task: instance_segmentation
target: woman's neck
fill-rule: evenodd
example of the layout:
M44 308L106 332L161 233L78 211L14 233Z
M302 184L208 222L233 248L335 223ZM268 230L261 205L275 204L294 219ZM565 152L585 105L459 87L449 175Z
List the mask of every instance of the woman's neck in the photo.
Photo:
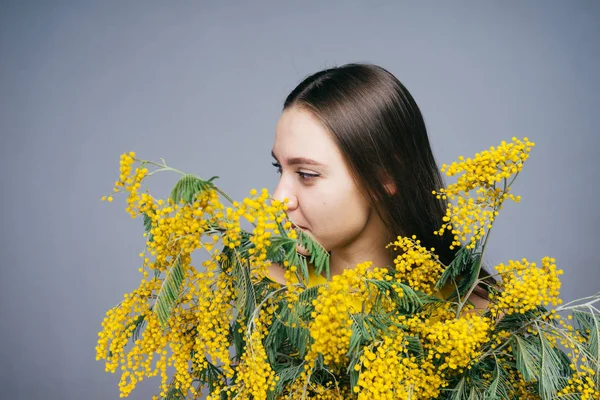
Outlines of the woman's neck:
M357 264L362 263L367 261L371 261L373 267L393 267L394 254L392 248L386 248L386 245L391 242L390 238L387 233L387 228L375 210L371 210L371 213L363 231L350 243L346 246L331 250L330 263L330 271L332 276L342 273L344 269L350 269L355 268Z

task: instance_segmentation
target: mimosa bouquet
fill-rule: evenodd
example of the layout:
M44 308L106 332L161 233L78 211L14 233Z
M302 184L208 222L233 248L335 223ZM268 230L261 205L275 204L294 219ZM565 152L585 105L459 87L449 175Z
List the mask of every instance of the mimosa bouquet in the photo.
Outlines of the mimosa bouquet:
M534 145L529 139L513 140L441 167L455 182L431 194L447 201L449 207L436 235L452 234L457 257L448 265L442 264L434 249L423 246L418 237L399 237L387 246L398 252L392 266L373 266L369 261L329 277L329 254L320 244L286 220L286 203L272 199L267 190L253 191L242 201L233 201L215 185L214 178L206 180L171 168L165 163L138 159L133 152L121 155L120 176L108 201L121 192L127 194L127 211L144 222L145 251L141 255L141 284L106 314L97 343L97 359L105 360L107 372L121 371L120 396L127 397L141 380L161 374L161 384L156 399L208 398L214 399L600 399L600 318L597 306L600 293L563 305L559 296L561 271L550 256L535 263L522 258L497 265L492 275L481 275L482 261L492 227L505 201L520 201L510 189ZM162 170L182 174L167 200L158 199L140 189L149 177ZM475 288L485 286L490 300L485 310L475 310L469 299ZM274 262L286 269L284 285L269 278L269 266ZM308 257L297 251L298 244L307 250Z

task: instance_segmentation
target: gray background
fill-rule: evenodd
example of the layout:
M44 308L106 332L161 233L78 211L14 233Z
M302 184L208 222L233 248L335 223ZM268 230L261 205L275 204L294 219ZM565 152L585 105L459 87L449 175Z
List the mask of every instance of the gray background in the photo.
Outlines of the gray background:
M131 149L147 159L165 158L172 166L207 177L220 173L219 185L235 198L242 198L252 187L274 189L277 177L269 156L275 127L285 95L305 76L322 68L354 61L372 62L389 69L409 88L423 111L438 163L450 162L460 154L469 155L509 138L528 136L538 144L513 190L524 197L521 205L507 205L492 234L487 261L493 263L525 257L535 260L551 254L565 271L563 291L566 300L594 293L600 288L597 251L599 222L597 162L600 94L600 1L590 1L318 2L274 2L230 3L191 1L2 1L0 10L1 256L0 283L0 397L15 399L118 399L118 376L105 373L103 363L95 361L96 338L105 312L138 284L139 251L143 248L141 221L129 218L122 196L111 204L99 202L118 176L118 155ZM150 189L164 198L177 176L168 174L155 178ZM149 399L158 380L142 383L130 398Z

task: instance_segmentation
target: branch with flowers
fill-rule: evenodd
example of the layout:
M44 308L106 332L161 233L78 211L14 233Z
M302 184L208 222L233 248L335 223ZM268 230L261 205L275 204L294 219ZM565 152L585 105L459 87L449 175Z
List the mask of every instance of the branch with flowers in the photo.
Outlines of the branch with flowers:
M205 180L158 162L138 159L133 152L121 155L120 174L112 193L101 199L111 202L116 195L126 195L126 211L134 218L143 218L145 249L141 254L140 285L106 313L96 348L97 360L104 360L108 372L120 371L120 396L127 397L142 380L160 375L159 391L154 399L206 398L211 399L456 399L600 399L600 293L562 305L560 297L560 271L554 259L547 256L538 263L524 259L498 264L493 275L481 276L482 260L495 220L506 201L520 202L510 189L534 145L527 139L515 139L442 167L447 176L456 177L456 182L431 194L448 202L447 213L435 234L452 234L456 257L448 266L443 264L433 249L425 248L417 237L401 237L389 244L397 253L393 266L375 267L369 261L330 278L328 253L321 245L286 221L286 204L272 199L267 190L253 191L241 202L234 201L214 184L215 177ZM156 172L169 172L181 175L167 199L158 199L140 188ZM468 299L481 284L488 288L490 302L486 310L476 311ZM270 280L267 269L274 262L285 268L285 285ZM310 273L326 275L327 282L313 287L309 284ZM298 243L308 250L309 257L297 252Z

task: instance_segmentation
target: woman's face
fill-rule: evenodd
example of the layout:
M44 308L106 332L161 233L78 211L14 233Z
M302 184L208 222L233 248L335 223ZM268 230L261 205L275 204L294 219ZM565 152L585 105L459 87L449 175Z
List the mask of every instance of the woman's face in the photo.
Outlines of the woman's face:
M273 197L279 200L288 199L288 217L292 223L306 232L319 242L329 251L337 249L350 249L352 244L366 234L369 220L372 212L369 202L355 183L337 146L324 126L308 111L292 107L283 112L277 124L275 140L273 147L274 166L278 169L281 175Z

